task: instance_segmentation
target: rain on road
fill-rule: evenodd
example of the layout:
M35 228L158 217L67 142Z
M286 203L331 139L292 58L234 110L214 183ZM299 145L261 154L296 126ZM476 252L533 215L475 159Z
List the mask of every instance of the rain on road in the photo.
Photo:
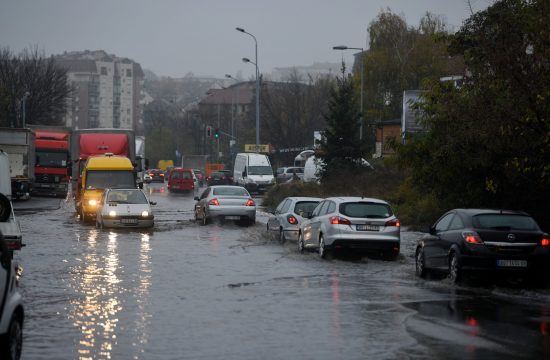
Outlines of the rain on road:
M228 223L200 226L193 221L193 200L191 195L168 194L162 185L149 185L156 218L153 232L97 230L76 220L71 202L39 198L15 204L27 246L14 256L23 266L22 290L26 312L24 334L23 359L384 359L541 359L550 357L550 289L513 289L500 286L452 286L446 279L426 281L415 278L413 252L418 233L402 232L402 255L395 263L374 259L351 260L347 259L321 260L313 253L301 255L294 243L281 244L265 235L266 213L259 213L257 225L247 228Z

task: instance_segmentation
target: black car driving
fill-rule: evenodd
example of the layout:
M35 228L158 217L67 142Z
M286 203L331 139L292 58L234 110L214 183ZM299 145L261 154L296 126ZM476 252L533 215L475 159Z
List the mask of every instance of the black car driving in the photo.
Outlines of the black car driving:
M542 231L534 219L526 213L517 211L484 209L454 209L444 214L430 229L429 233L420 239L416 248L416 272L418 276L425 277L429 271L436 271L447 272L451 281L455 283L460 281L468 273L492 272L522 274L535 277L545 276L550 264L550 235Z

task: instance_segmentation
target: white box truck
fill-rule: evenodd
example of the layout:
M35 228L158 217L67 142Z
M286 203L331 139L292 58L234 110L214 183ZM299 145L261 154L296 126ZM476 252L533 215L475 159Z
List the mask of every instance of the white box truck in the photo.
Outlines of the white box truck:
M22 234L20 226L14 215L11 199L12 194L10 172L10 159L7 153L1 150L0 151L0 230L4 237L9 251L20 250L22 246Z
M8 154L10 163L10 172L13 200L21 199L24 200L30 199L32 185L35 180L34 172L35 168L35 147L34 132L27 128L0 128L0 149Z
M275 179L273 175L273 171L268 157L264 154L250 153L238 153L235 158L234 171L234 183L244 187L250 192L254 192L261 193L266 191L275 184Z

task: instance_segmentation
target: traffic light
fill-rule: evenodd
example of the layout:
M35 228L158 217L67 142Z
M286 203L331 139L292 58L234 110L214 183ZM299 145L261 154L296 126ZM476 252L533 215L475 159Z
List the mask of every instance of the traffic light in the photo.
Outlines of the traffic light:
M212 130L211 126L206 126L206 137L210 138L212 135Z
M220 136L220 133L218 128L216 128L214 134L214 136L217 140Z

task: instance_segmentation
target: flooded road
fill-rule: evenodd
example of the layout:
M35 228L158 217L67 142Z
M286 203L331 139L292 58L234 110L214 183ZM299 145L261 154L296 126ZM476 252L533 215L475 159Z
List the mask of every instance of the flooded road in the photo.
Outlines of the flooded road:
M151 185L151 200L155 201L155 228L153 232L100 231L89 225L83 225L75 218L73 204L48 199L46 208L33 208L19 202L18 217L23 229L26 247L15 255L24 268L22 287L26 313L23 359L381 359L541 359L550 357L550 290L468 285L453 286L446 280L421 280L415 277L413 252L418 233L403 232L402 256L395 263L372 259L323 261L314 254L300 254L295 243L281 244L265 235L266 213L259 213L257 225L248 228L229 223L200 226L193 221L193 200L191 195L168 194L160 184Z

